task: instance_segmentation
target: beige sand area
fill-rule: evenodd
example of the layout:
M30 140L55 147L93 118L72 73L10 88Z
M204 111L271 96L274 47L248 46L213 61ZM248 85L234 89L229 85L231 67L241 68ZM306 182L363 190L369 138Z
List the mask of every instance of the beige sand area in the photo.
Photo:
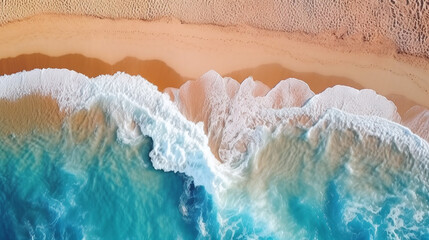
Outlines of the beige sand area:
M383 41L367 43L360 40L343 42L332 36L318 36L315 42L309 35L270 31L241 26L224 27L211 25L184 24L174 19L164 19L156 21L126 20L113 20L82 16L60 15L40 15L19 21L8 23L0 27L0 74L8 74L25 69L29 70L35 67L62 67L76 70L90 76L122 70L134 74L140 74L163 89L169 86L177 87L187 79L196 79L206 72L212 69L224 76L230 76L240 81L250 75L272 87L280 80L293 77L306 81L315 92L319 92L327 87L337 84L350 85L357 88L370 88L394 101L402 114L410 107L416 104L429 107L429 63L427 59L398 54L392 44ZM326 40L321 44L321 38Z

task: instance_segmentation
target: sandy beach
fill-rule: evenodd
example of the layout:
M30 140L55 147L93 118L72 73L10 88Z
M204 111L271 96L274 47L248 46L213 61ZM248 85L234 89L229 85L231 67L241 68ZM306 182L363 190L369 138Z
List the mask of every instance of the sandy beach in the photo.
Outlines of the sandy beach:
M429 0L402 1L340 0L202 0L0 0L0 239L339 239L429 239Z
M37 68L68 68L92 77L102 74L111 74L117 71L122 71L132 74L139 74L158 86L160 90L169 87L178 87L186 81L196 79L206 72L212 69L224 76L228 76L240 81L249 76L272 87L282 80L292 77L300 79L308 83L313 91L317 93L331 86L339 84L351 86L359 89L370 88L394 101L400 114L417 104L429 108L429 63L428 59L398 54L388 43L375 46L364 42L351 46L349 42L336 44L327 37L325 44L317 44L307 35L263 30L244 26L225 27L210 25L184 24L175 19L164 19L156 21L124 20L113 20L79 16L47 15L41 15L6 24L0 27L0 74L10 74L15 72Z

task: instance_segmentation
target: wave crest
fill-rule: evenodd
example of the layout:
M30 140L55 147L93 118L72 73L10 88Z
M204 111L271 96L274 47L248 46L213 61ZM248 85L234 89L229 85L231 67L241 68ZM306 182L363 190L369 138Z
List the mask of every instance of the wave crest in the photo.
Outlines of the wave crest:
M345 238L363 234L368 237L400 238L404 236L427 237L429 220L427 199L429 199L429 143L399 124L400 118L393 103L371 90L358 90L338 85L316 96L304 82L294 79L284 80L271 90L261 83L248 78L241 84L230 78L223 78L212 70L196 81L187 83L179 89L168 89L165 94L159 92L156 87L142 78L121 73L110 76L106 75L91 79L72 71L48 69L20 73L0 78L0 97L12 100L33 93L51 96L58 101L61 108L71 112L97 105L114 119L118 128L117 139L126 144L133 144L143 135L152 138L153 148L149 154L154 168L166 171L181 172L192 178L195 185L204 187L213 198L206 196L202 190L189 182L181 200L180 211L186 217L194 216L202 238L208 234L223 238L247 237L310 238ZM411 125L417 133L424 132L428 125L422 124L423 132L418 125L427 118L426 112L416 108L405 121ZM204 123L196 124L188 120Z

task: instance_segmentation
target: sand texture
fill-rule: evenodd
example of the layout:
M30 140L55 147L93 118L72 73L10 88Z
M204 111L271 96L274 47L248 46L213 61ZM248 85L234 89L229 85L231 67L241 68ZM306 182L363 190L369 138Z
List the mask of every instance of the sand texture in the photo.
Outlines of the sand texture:
M265 1L249 0L226 1L228 0L201 1L177 0L173 1L159 0L112 0L87 1L69 0L2 0L0 11L0 24L44 13L68 14L92 16L115 19L133 19L154 20L166 17L173 17L187 23L226 25L247 25L264 29L315 34L323 34L351 42L355 40L374 42L380 41L394 43L398 51L429 57L429 13L427 1L419 0L397 1L399 0L381 1L358 0L346 1L307 0L285 1L269 0Z
M276 32L246 27L224 27L209 25L184 24L174 19L166 19L151 22L136 20L114 20L77 16L43 15L4 25L0 29L0 74L8 74L19 71L37 68L56 67L73 69L89 76L124 71L134 74L140 74L163 89L167 87L177 87L187 80L196 79L213 68L223 76L229 76L241 81L249 75L273 88L280 80L293 77L306 81L315 92L323 91L327 87L340 84L361 88L370 88L396 102L401 114L416 104L429 108L429 65L426 59L399 54L394 51L385 50L371 53L359 51L357 47L349 48L338 43L338 48L319 45L299 34Z

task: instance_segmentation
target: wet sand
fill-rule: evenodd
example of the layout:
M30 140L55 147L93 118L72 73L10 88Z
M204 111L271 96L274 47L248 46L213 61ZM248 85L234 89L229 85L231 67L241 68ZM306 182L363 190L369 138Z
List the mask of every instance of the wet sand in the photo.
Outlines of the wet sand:
M65 68L84 74L89 77L96 77L103 74L113 74L119 71L134 75L139 75L143 76L148 80L156 84L161 91L168 87L178 88L184 83L192 78L179 75L175 70L160 60L142 60L132 57L128 57L113 65L111 65L99 59L86 57L80 54L69 54L57 57L52 57L39 53L21 55L17 57L0 59L0 75L11 74L25 70L28 71L38 68ZM305 81L315 93L320 93L327 88L340 84L350 86L361 90L363 86L349 79L333 76L326 76L309 72L298 72L285 68L278 64L267 64L256 67L243 69L224 74L224 76L231 77L241 82L245 79L250 76L258 80L262 80L265 84L271 88L275 86L280 81L292 77Z
M28 71L38 68L65 68L84 74L89 77L96 77L102 74L113 74L119 71L134 75L144 76L149 81L157 85L160 92L169 87L178 88L187 81L191 79L180 75L173 69L160 60L140 60L136 58L128 57L113 65L110 65L98 59L93 58L89 58L79 54L70 54L57 57L50 57L46 55L37 53L23 55L13 58L0 59L0 75L7 74L11 74L25 70ZM224 74L241 82L248 77L251 76L256 79L262 79L267 86L271 88L275 86L279 81L292 77L305 81L316 94L322 92L328 87L332 87L336 85L344 85L359 89L365 89L362 85L344 77L326 76L314 73L296 72L285 68L278 64L266 64L253 68L243 69ZM393 94L385 96L396 104L399 114L402 115L410 108L418 104L401 95Z
M311 40L311 36L262 30L244 26L230 27L184 24L174 19L166 19L150 22L135 20L114 20L77 16L42 15L0 26L0 74L8 74L23 70L46 67L68 68L92 76L103 74L111 74L118 71L141 75L158 86L161 90L167 87L177 87L187 80L195 79L212 69L224 76L229 76L241 81L248 76L253 76L255 80L259 80L272 87L282 79L293 77L306 81L316 93L336 84L348 85L357 88L370 88L391 99L397 104L400 113L404 112L415 103L429 108L429 63L427 59L401 55L387 45L379 46L361 44L351 47L343 44L336 38L337 44L328 38L326 44L316 44Z
M0 59L0 75L11 74L25 70L28 71L38 68L63 68L76 71L92 78L104 74L114 74L119 71L127 73L131 75L139 75L143 76L148 80L156 84L160 90L162 90L168 87L172 87L179 88L187 79L181 76L173 69L160 60L142 60L132 57L127 57L115 64L111 65L99 59L86 57L80 54L69 54L56 57L52 57L38 53L30 54L21 55L17 57Z

